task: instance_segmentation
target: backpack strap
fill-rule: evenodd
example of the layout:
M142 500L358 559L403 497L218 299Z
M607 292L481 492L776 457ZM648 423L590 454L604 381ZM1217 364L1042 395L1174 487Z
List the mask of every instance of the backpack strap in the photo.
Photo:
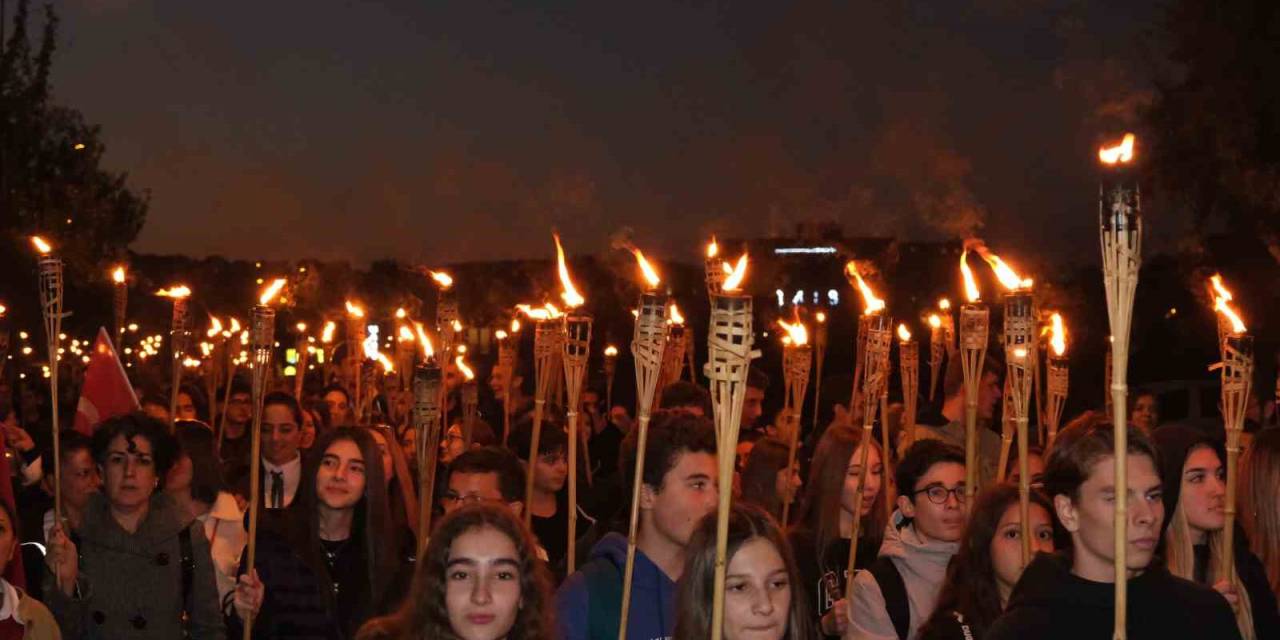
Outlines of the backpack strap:
M184 621L188 617L193 587L195 567L195 560L190 527L185 527L177 534L180 548L180 560L183 616Z
M907 640L910 623L910 610L908 597L905 584L900 573L889 557L880 555L867 569L878 584L885 602L887 612L899 639Z
M592 639L612 639L618 637L621 614L622 584L622 576L618 568L606 559L595 560L582 566L581 570L584 575L589 601L587 638Z

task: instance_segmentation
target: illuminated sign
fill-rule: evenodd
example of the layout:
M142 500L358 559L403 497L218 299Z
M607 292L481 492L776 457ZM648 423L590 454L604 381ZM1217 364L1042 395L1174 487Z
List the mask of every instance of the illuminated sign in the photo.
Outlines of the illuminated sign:
M773 249L776 255L801 254L836 254L838 250L834 247L827 246L825 247L782 247Z

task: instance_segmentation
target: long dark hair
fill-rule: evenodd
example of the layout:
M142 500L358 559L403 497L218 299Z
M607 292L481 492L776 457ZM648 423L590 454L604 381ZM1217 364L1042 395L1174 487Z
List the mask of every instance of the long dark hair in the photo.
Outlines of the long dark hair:
M680 604L673 636L676 640L702 640L710 636L715 575L717 515L713 512L704 517L686 549L685 567L678 588L677 600ZM728 521L728 542L725 560L727 565L744 544L758 538L764 539L774 546L783 560L788 574L791 595L786 640L808 640L814 637L811 618L803 593L802 581L792 553L777 522L764 510L754 505L738 503L731 508Z
M226 490L215 450L215 439L211 427L201 422L178 420L174 426L174 433L179 449L178 458L185 456L189 458L192 465L192 477L190 489L191 498L213 506L220 491Z
M742 500L761 507L776 518L781 518L783 499L777 492L777 474L787 466L789 450L788 444L777 438L770 437L758 440L752 449L747 462L741 473ZM787 478L788 485L791 479Z
M334 603L332 577L329 572L319 535L319 500L316 489L316 479L320 464L329 446L340 440L350 441L359 448L365 464L365 486L363 495L355 507L351 535L360 538L366 562L366 572L369 589L369 603L375 610L386 594L397 572L400 560L398 556L401 546L398 533L392 525L388 504L379 449L370 434L364 428L340 427L330 430L321 436L305 458L297 497L299 509L291 510L293 520L291 534L305 561L321 582L321 592L332 610Z
M537 544L518 518L506 505L472 504L461 508L445 516L434 529L423 555L417 563L412 586L407 597L395 613L368 621L356 635L357 640L458 640L450 624L445 598L447 565L452 544L462 534L479 529L491 528L507 536L515 545L520 569L521 607L506 640L550 640L556 636L551 614L552 600L550 576L545 564L537 558Z
M862 442L863 430L847 425L833 425L824 433L816 447L804 496L799 509L797 522L801 523L812 532L820 566L827 566L825 552L830 543L840 537L839 525L846 474L854 453ZM882 476L881 487L869 512L862 520L859 530L867 548L878 550L882 541L888 518L884 504L888 487L888 476ZM873 437L869 443L880 456L882 466L885 460L879 445ZM861 495L857 502L861 506Z
M991 544L998 531L999 522L1006 511L1019 503L1018 486L1002 483L982 492L974 503L957 553L949 563L934 612L921 628L919 636L925 637L930 629L947 623L947 618L958 612L976 637L980 637L1003 611L991 553ZM1032 491L1030 495L1032 503L1044 509L1052 521L1053 510L1048 501L1038 492Z

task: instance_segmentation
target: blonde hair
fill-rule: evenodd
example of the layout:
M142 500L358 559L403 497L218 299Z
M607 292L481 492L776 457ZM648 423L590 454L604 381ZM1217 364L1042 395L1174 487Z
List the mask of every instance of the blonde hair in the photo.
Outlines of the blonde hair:
M1245 450L1241 460L1237 501L1241 523L1249 538L1250 548L1263 564L1272 593L1280 594L1280 505L1275 496L1275 487L1280 486L1280 429L1264 429L1256 434L1250 446Z
M1165 534L1165 551L1167 567L1172 574L1188 580L1195 581L1195 563L1193 539L1190 524L1183 509L1184 501L1179 499ZM1240 579L1238 571L1232 571L1231 585L1239 596L1235 614L1236 620L1243 640L1255 640L1255 630L1250 599L1248 593ZM1223 532L1219 530L1206 532L1209 550L1209 557L1206 575L1209 582L1214 583L1221 579L1225 570L1221 565Z

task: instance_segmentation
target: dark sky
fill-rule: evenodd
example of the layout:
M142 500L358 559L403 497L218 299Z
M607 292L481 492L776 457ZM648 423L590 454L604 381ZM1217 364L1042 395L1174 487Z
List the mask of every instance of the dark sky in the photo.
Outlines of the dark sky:
M1122 127L1150 90L1149 42L1158 25L1157 0L1013 0L810 3L395 2L177 2L161 0L68 0L57 3L64 22L54 76L56 96L103 126L109 167L130 171L132 185L153 190L151 214L135 250L246 257L395 258L431 262L548 255L552 226L561 229L571 253L606 250L611 234L629 227L640 244L661 256L690 258L707 233L751 237L785 231L796 221L832 218L852 233L928 238L952 237L976 222L996 250L1028 262L1033 254L1090 258L1097 253L1092 157L1099 132ZM1180 229L1171 223L1156 226L1157 241Z

